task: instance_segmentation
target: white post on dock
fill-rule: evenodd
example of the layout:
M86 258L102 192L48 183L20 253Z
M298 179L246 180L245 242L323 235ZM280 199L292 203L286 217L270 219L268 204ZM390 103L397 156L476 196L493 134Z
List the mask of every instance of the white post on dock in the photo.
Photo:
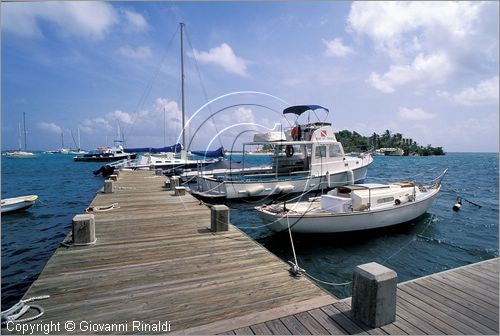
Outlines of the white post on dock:
M104 184L103 193L113 193L113 181L109 179L108 179L104 181Z
M229 227L229 208L225 205L212 205L211 208L211 231L214 232L228 231Z
M357 266L354 271L353 277L352 312L355 319L364 323L371 327L375 328L389 324L395 321L396 315L397 277L397 272L377 263L373 262Z
M95 229L95 219L94 214L78 214L80 215L75 215L72 221L72 227L73 245L85 245L94 244L96 240Z
M170 188L171 190L175 190L175 188L180 186L180 177L178 176L172 176L170 179Z

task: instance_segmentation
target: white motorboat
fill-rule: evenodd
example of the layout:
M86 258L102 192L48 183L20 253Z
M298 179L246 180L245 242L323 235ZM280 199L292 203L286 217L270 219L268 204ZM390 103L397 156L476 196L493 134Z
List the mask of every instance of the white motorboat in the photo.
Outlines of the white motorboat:
M8 158L13 158L20 159L18 158L27 159L35 158L39 157L35 154L34 153L20 150L16 150L18 151L14 151L5 153L5 156Z
M337 186L356 183L362 181L366 176L368 166L374 161L370 153L363 153L356 157L346 156L341 143L337 141L330 123L324 122L316 122L297 126L281 132L272 132L254 135L254 142L243 143L243 163L245 160L246 146L264 146L273 148L272 164L265 169L261 169L255 174L256 167L252 167L252 171L247 172L245 167L236 171L227 172L223 176L202 174L197 179L197 190L192 190L193 193L207 198L221 198L234 199L252 197L264 197L272 195L291 193L299 193L333 188ZM301 105L286 108L282 114L292 113L298 116L307 111L322 109L328 112L326 108L316 105Z
M331 233L364 230L390 226L410 221L424 214L438 195L441 188L441 180L446 172L446 169L434 183L425 185L412 182L403 182L388 184L357 184L338 187L324 195L295 203L284 203L257 207L256 209L264 220L270 222L268 227L273 231L278 232L289 229L294 232L307 233Z
M36 195L29 195L27 196L22 196L11 198L4 199L0 201L1 205L1 213L5 213L10 212L23 210L28 208L32 206L38 198L38 196Z

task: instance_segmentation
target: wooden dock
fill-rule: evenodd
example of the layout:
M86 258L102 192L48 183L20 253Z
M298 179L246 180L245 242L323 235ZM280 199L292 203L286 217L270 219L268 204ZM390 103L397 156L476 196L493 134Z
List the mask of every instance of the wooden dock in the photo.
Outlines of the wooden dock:
M131 321L163 322L168 320L173 332L226 319L266 312L267 316L283 316L336 302L334 298L307 279L290 277L288 270L289 266L231 224L228 232L214 233L210 231L210 209L190 195L173 196L173 192L164 188L165 177L156 176L150 171L124 172L120 174L113 193L98 193L90 206L103 206L118 203L119 208L104 212L95 213L95 221L97 242L94 246L76 247L59 247L23 298L49 294L51 298L36 302L44 307L45 315L40 319L45 322L84 321L113 324L129 323L128 333L146 333L131 329ZM77 328L79 334L86 332Z
M420 335L424 334L433 335L443 334L452 335L462 334L471 335L499 335L499 258L490 260L435 274L407 282L398 285L396 319L394 323L378 328L373 329L354 320L351 315L350 298L318 308L281 318L244 326L235 329L223 331L223 323L214 324L205 329L201 328L195 329L201 333L210 333L214 331L226 334L247 334L261 335L276 334L283 335L294 334L309 335L319 334L323 335L372 334Z
M69 334L131 334L165 334L162 330L133 330L132 323L139 320L148 325L168 321L172 332L178 334L454 334L499 334L498 258L421 278L398 285L397 316L395 323L374 329L353 320L350 310L350 299L337 300L304 277L294 278L288 274L288 265L230 224L229 232L215 233L210 232L210 210L190 195L174 196L172 191L163 188L164 178L155 176L149 171L123 172L115 183L115 192L110 194L98 193L91 206L104 206L117 203L119 208L104 212L95 212L97 241L94 246L76 247L60 247L23 298L49 294L50 298L36 302L45 308L45 316L29 324L60 322L61 328L50 333ZM82 321L98 326L127 325L128 329L111 331L78 329ZM63 328L65 321L74 321L76 326L73 333Z

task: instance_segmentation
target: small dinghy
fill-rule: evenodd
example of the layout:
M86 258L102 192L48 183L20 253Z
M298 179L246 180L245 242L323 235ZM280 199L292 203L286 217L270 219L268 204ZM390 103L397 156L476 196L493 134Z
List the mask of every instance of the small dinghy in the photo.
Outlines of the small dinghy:
M424 214L438 195L441 188L441 180L446 170L432 184L417 184L413 182L403 182L388 184L356 184L338 187L324 195L304 201L288 204L283 203L274 205L262 206L256 208L262 218L270 223L268 227L273 231L278 232L283 231L289 228L294 232L309 233L329 233L365 230L390 226L410 221Z
M27 196L22 196L11 198L4 199L0 201L1 205L1 213L6 213L10 212L23 210L28 208L32 206L38 198L38 196L36 195L29 195Z

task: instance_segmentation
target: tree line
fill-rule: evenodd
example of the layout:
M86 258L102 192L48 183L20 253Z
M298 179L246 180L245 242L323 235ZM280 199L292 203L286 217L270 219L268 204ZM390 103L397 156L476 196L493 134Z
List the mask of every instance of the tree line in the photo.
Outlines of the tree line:
M402 148L405 156L412 155L428 156L431 155L446 155L442 147L434 147L430 145L424 146L418 145L417 142L410 138L406 138L400 133L391 133L388 129L381 135L374 132L371 136L363 136L356 132L352 132L348 130L343 130L335 133L337 140L342 143L345 152L362 152L384 148Z

